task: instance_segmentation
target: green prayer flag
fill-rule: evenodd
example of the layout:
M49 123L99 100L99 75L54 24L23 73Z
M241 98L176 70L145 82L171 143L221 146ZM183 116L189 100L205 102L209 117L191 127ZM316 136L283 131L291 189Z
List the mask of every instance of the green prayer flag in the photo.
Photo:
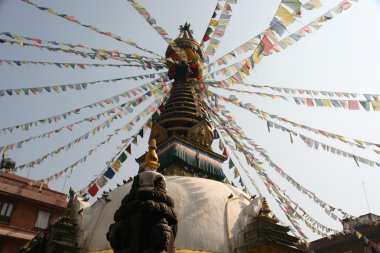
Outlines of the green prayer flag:
M282 0L281 3L287 6L293 10L296 11L300 9L302 5L302 3L298 0Z
M234 165L234 164L231 158L229 160L229 167L230 169L235 166Z
M123 152L122 153L118 158L118 160L122 163L127 159L127 155Z
M206 31L206 35L210 35L213 31L214 30L210 27L208 27Z

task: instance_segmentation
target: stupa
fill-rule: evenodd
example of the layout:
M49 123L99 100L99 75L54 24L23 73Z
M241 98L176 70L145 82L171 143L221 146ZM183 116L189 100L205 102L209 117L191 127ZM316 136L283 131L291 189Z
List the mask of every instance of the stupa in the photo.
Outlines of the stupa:
M213 130L208 118L207 109L203 101L204 87L202 81L202 68L203 54L201 46L193 37L189 24L180 27L180 34L175 41L176 46L169 47L166 52L168 72L169 78L174 79L173 87L168 100L160 116L154 121L150 138L155 140L158 146L154 148L157 158L149 152L137 159L143 173L144 166L150 161L149 157L154 157L152 162L156 165L157 171L164 175L168 194L173 200L178 225L176 229L175 252L181 253L200 252L228 253L237 252L304 252L296 246L298 239L288 234L289 228L278 224L278 220L273 216L265 199L261 197L253 198L237 188L223 182L225 178L222 168L223 162L228 158L213 151L211 147L214 137ZM81 210L77 215L76 220L79 226L79 236L78 245L82 252L113 253L109 241L105 238L110 226L114 221L115 212L120 208L122 201L134 186L135 182L131 182L112 190L106 198L101 198L91 206L78 197L74 205L77 210ZM145 235L139 235L146 238L148 244L149 237Z

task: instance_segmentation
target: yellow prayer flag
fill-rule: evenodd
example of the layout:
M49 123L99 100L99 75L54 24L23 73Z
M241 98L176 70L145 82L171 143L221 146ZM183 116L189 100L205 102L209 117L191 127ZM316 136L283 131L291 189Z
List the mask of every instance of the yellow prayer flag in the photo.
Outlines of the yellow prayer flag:
M373 105L373 110L376 111L380 111L380 101L373 100L375 101L371 101L372 107Z
M152 92L152 94L156 97L158 94L158 90L157 89L153 89Z
M328 107L332 107L332 105L329 99L322 99L322 102L324 106Z
M322 7L322 4L320 0L311 0L307 3L314 5L316 7L314 8L320 9L318 8Z
M280 5L275 15L275 16L279 17L284 26L287 26L293 23L295 20L294 16L282 5Z
M255 64L261 63L260 62L263 56L262 55L259 51L258 48L256 48L253 53L253 59Z
M218 20L216 20L212 19L209 24L209 26L217 26L218 24Z
M293 44L294 44L294 42L291 38L287 37L288 38L285 38L281 41L283 42L287 45L289 46Z
M357 238L358 239L359 239L363 236L360 232L356 231L355 230L355 235Z
M337 136L340 141L345 142L346 142L346 139L342 136Z
M117 173L121 167L121 164L119 160L117 160L111 165L112 169L114 169Z
M326 21L326 18L323 16L321 16L317 21L317 22L322 23Z

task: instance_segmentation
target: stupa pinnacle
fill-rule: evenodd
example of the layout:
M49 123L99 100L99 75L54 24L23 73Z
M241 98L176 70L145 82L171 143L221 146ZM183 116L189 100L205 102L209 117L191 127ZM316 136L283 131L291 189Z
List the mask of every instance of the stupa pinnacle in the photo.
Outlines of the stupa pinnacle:
M204 87L201 81L202 77L203 53L200 45L193 37L190 25L186 23L184 26L180 26L180 34L175 40L176 47L168 47L166 53L167 65L169 69L169 78L174 80L173 87L167 103L161 114L155 121L152 128L150 139L155 138L158 146L157 151L161 165L158 171L166 175L177 175L203 177L218 180L223 180L222 164L227 158L212 151L211 146L214 137L211 125L208 119L207 110L202 98ZM137 159L140 164L144 161L144 156Z

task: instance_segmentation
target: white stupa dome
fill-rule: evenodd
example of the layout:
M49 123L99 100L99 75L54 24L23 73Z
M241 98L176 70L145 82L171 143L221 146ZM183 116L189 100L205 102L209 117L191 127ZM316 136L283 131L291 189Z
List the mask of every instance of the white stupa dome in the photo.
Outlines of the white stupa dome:
M177 252L194 252L198 251L215 252L229 252L239 244L239 233L245 226L250 219L256 216L261 207L261 200L257 198L251 202L250 196L233 186L216 181L202 178L175 176L166 176L168 194L174 199L176 212L178 217L178 232L176 238L176 246ZM79 246L83 248L83 252L93 252L111 249L110 245L106 238L109 227L114 221L114 213L121 206L121 201L125 195L129 193L132 184L128 183L110 192L108 198L112 201L107 201L102 198L92 205L84 208L83 212L77 214L81 237ZM81 201L79 200L77 208L81 208Z

